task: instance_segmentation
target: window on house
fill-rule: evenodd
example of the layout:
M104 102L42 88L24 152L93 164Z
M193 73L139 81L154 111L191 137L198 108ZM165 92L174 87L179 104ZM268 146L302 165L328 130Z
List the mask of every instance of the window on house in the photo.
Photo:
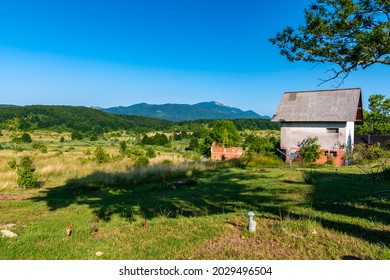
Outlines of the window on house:
M339 128L327 128L327 132L330 133L339 133Z
M337 152L335 151L330 151L330 153L327 151L325 151L325 156L328 157L337 157Z

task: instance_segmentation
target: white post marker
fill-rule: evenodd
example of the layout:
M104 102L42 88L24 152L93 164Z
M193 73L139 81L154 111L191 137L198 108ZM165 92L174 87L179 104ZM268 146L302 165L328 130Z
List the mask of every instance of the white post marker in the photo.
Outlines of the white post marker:
M255 213L251 211L249 212L248 213L248 228L249 232L255 232L256 230L256 223L253 219L253 218L255 215Z

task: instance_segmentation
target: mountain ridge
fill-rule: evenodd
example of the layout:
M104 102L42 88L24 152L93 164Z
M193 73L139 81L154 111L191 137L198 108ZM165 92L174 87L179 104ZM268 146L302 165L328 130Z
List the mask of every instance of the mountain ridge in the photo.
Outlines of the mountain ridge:
M203 119L229 119L252 118L270 119L270 116L261 116L252 110L244 111L238 108L229 106L217 101L212 101L208 102L202 102L191 105L187 104L168 103L159 105L155 104L149 104L144 102L128 106L121 106L106 108L99 108L100 110L114 114L131 115L148 117L173 121L181 121Z

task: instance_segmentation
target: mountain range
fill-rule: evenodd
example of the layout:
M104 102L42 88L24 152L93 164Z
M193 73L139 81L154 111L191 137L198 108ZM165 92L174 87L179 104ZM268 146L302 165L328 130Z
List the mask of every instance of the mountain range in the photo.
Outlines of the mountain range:
M254 118L270 119L270 116L262 116L251 110L246 111L233 107L228 106L216 101L212 101L210 102L203 102L192 105L186 104L168 104L156 105L144 103L141 103L125 107L121 106L108 108L99 108L100 110L115 114L126 115L141 116L174 121L181 121L203 119L229 119Z

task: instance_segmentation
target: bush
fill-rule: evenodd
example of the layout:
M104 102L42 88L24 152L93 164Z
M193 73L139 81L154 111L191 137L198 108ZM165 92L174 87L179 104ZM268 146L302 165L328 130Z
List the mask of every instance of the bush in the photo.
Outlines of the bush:
M28 156L22 156L18 165L17 173L18 179L17 177L17 182L18 186L25 188L30 188L37 187L38 185L37 177L34 174L35 169L33 165L32 159Z
M149 163L149 158L146 156L139 156L141 157L137 157L134 164L136 166L147 166Z
M48 150L47 149L46 145L44 143L40 142L33 142L32 144L32 148L36 150L40 150L43 153L47 153Z
M32 141L32 139L29 133L23 133L20 137L14 136L12 137L12 141L18 143L31 143Z
M15 159L13 159L7 162L9 168L14 169L15 169L17 164Z
M308 137L307 139L303 140L300 146L300 150L299 152L302 159L305 162L311 163L320 158L320 153L321 153L320 149L320 145L317 143L318 139L317 137Z
M97 147L95 150L94 155L95 153L95 161L99 163L105 163L109 162L110 158L109 154L105 152L103 148L101 147Z
M74 140L82 140L84 137L82 133L78 131L73 131L71 134L71 139Z
M21 137L20 138L21 142L24 143L31 143L32 141L32 139L29 133L23 133Z
M380 143L378 143L374 145L356 144L354 148L354 152L353 159L354 163L359 164L363 164L373 162L383 157L384 153L385 153L383 149L381 148Z
M155 150L151 147L148 147L146 150L146 156L149 158L156 158L156 154Z

